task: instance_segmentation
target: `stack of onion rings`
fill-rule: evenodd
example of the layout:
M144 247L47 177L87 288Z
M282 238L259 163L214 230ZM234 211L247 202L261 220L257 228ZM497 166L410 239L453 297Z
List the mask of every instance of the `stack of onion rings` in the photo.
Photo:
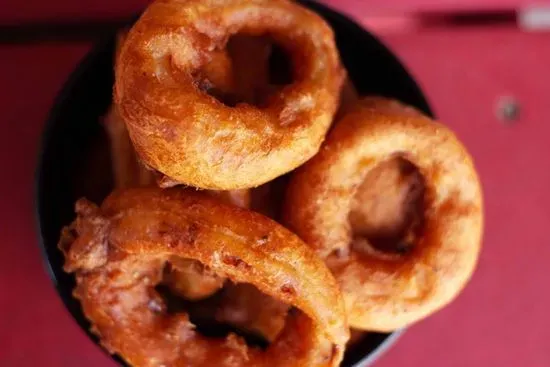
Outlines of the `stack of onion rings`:
M77 219L62 231L59 247L65 256L65 271L74 273L78 284L74 292L102 345L134 366L339 366L349 339L349 327L354 328L354 343L366 331L392 331L424 318L454 299L472 274L478 256L483 225L481 188L470 157L453 133L409 106L385 98L361 98L341 65L331 29L318 15L289 0L155 0L126 35L121 33L116 53L114 100L105 124L110 138L115 190L99 208L83 198L76 203ZM231 333L223 339L199 334L202 321L233 325L238 332L260 335L270 345L263 351ZM187 308L174 310L165 299L164 287ZM380 238L402 240L396 248L380 246ZM279 47L290 57L290 66L281 64ZM283 222L294 234L271 219Z
M267 39L241 35L236 35L228 44L227 52L219 51L213 55L212 61L204 67L205 76L213 90L221 96L235 95L239 99L255 104L270 89L269 85L268 57L270 53L270 44ZM209 305L213 308L211 317L225 323L231 324L271 341L279 334L285 321L288 307L283 307L280 302L246 285L228 285L219 304ZM113 174L116 188L137 187L151 185L155 180L155 175L138 162L125 125L113 104L105 121L111 144L111 156L113 160ZM192 301L201 300L212 296L226 284L226 279L217 275L198 261L187 259L174 258L165 270L165 282L174 294ZM244 208L251 207L251 189L223 191L205 190L206 193L225 203ZM267 197L259 200L255 199L255 206L263 206L262 211L267 212L273 207ZM119 53L128 31L122 31L118 33L115 61ZM270 186L266 183L264 190Z

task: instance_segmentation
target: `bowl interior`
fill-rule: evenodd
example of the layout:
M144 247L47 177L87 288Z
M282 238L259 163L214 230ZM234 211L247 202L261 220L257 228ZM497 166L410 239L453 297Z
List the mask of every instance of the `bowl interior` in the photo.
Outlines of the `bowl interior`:
M112 177L108 144L101 122L111 102L113 79L113 54L116 40L114 36L95 47L74 72L58 97L45 130L36 178L36 209L40 241L49 273L65 305L74 318L93 340L98 341L89 331L89 324L82 312L79 303L71 294L75 284L73 276L62 271L63 257L57 246L60 230L74 218L74 202L82 196L99 203L112 189ZM409 74L387 48L374 37L349 19L317 3L301 1L307 6L321 14L333 27L342 59L354 84L361 94L375 94L396 98L431 114L429 107L421 91ZM342 366L365 365L372 360L395 338L396 334L370 333L353 348L348 350ZM115 357L122 365L122 359Z

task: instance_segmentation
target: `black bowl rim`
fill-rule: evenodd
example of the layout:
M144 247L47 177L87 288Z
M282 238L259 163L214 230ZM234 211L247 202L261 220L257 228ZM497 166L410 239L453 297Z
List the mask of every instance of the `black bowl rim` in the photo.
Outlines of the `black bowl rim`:
M42 222L41 203L41 198L43 195L41 185L43 175L44 177L43 161L47 147L52 139L53 131L58 119L59 114L68 98L69 93L78 83L85 71L93 62L100 51L99 47L93 46L91 50L85 54L72 71L61 87L54 100L46 122L43 127L38 149L34 179L33 192L34 220L37 231L37 237L46 270L56 289L59 294L59 285L48 255L44 241ZM100 43L106 42L102 39Z
M58 117L65 104L70 92L79 82L84 73L94 62L102 50L99 46L111 39L112 35L100 39L77 64L58 92L46 121L43 127L38 149L36 170L35 170L33 190L34 222L41 254L45 269L53 284L58 294L60 294L60 286L48 255L43 234L41 206L41 198L44 194L40 185L45 174L43 167L43 158L53 134L54 127L57 123ZM378 37L361 26L350 16L335 10L330 6L311 0L299 0L302 4L315 11L334 18L343 23L347 23L350 31L356 33L367 33L374 39L393 57L402 70L416 85L419 95L423 98L424 106L417 106L430 116L434 116L427 99L417 81L402 63ZM387 334L381 342L369 353L362 359L352 367L368 367L390 349L407 329L403 328ZM60 297L66 311L74 318L62 296ZM90 334L79 325L79 329L90 339ZM100 347L103 352L108 353Z

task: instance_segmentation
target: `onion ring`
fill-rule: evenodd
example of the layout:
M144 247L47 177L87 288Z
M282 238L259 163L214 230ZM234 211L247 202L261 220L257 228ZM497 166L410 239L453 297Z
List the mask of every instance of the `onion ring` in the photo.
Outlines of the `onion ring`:
M468 281L475 267L480 249L483 223L482 194L478 177L469 154L451 131L411 108L394 101L378 98L365 98L338 123L317 155L294 173L288 188L285 212L285 223L324 258L339 283L344 295L350 326L363 330L391 331L417 321L436 311L454 299ZM364 238L362 251L353 246L355 230L349 220L354 198L366 175L379 164L397 155L402 156L416 167L424 179L423 213L423 227L416 237L414 245L407 254L390 255L375 248Z
M115 100L126 123L137 153L145 163L175 181L205 189L235 189L255 187L291 170L303 163L317 152L331 123L337 107L339 93L344 75L331 28L315 13L291 1L283 0L234 0L216 1L215 5L197 0L178 1L169 0L152 3L129 32L116 66ZM261 108L244 103L231 107L208 95L201 86L203 66L211 60L212 51L223 49L229 37L239 32L252 35L269 34L290 54L294 68L294 82L270 97L265 106Z
M59 245L66 258L64 269L76 274L77 284L73 294L80 300L85 315L92 323L92 330L111 353L118 353L132 366L202 366L206 365L227 366L337 366L342 358L345 344L349 337L343 301L335 281L322 261L294 234L262 215L238 208L224 205L199 193L188 190L160 190L156 188L140 188L115 192L106 199L100 208L83 199L76 203L77 219L70 227L64 229ZM164 266L172 256L198 260L218 274L238 283L250 283L268 295L294 306L296 311L289 314L284 330L265 351L248 347L243 340L231 334L224 340L204 337L195 332L185 313L166 314L164 302L154 288L161 280Z

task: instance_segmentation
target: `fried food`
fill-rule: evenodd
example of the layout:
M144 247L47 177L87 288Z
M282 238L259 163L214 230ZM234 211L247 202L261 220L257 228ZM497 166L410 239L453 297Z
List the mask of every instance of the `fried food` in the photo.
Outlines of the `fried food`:
M291 178L286 200L285 223L324 258L339 283L344 295L350 326L359 329L378 331L391 331L413 323L436 311L455 298L470 278L479 255L483 221L482 194L478 177L469 154L450 130L413 109L395 101L379 98L365 98L340 121L329 135L319 154L297 170ZM398 231L405 238L392 250L374 245L371 235L376 228L388 238L388 229ZM412 204L420 198L420 220L408 211L401 215L387 206ZM364 191L373 186L378 187L373 194ZM415 228L399 228L399 221ZM401 179L391 172L397 169L401 171ZM379 165L387 165L382 172ZM422 180L417 180L416 169ZM399 158L397 163L387 162Z
M483 222L481 190L470 156L452 133L411 107L385 98L361 98L341 64L331 29L317 14L290 0L160 0L152 3L129 32L120 32L115 58L114 101L105 122L111 145L116 190L98 207L83 198L76 203L77 219L62 231L59 247L65 256L65 270L74 274L78 283L74 292L102 345L134 366L338 366L346 348L364 339L365 331L390 331L409 325L438 310L456 297L471 275L479 253ZM252 347L234 333L219 338L233 325L233 331L262 347ZM246 209L257 211L290 227L297 236L270 219Z
M103 346L112 353L117 353L133 366L306 366L337 366L342 358L344 348L349 336L342 297L334 279L322 261L298 237L271 220L259 214L224 204L195 191L178 189L139 188L115 192L106 199L100 208L82 198L76 205L77 218L70 227L64 229L59 245L65 256L64 270L75 273L77 284L74 293ZM219 275L237 283L250 283L263 292L296 308L288 316L284 329L265 351L247 346L243 340L231 333L226 339L207 338L197 333L185 313L168 314L163 300L154 288L162 281L163 270L173 257L197 260Z
M175 181L206 189L238 189L258 186L297 167L316 153L331 123L336 110L344 74L334 40L333 31L323 19L313 12L289 0L260 0L256 1L232 0L209 2L196 0L178 1L156 1L150 5L130 31L121 51L116 68L115 99L138 154L145 163ZM203 68L210 61L215 50L223 50L230 36L239 33L255 35L269 33L289 53L292 60L294 81L270 97L263 108L244 103L233 106L227 105L209 94Z

